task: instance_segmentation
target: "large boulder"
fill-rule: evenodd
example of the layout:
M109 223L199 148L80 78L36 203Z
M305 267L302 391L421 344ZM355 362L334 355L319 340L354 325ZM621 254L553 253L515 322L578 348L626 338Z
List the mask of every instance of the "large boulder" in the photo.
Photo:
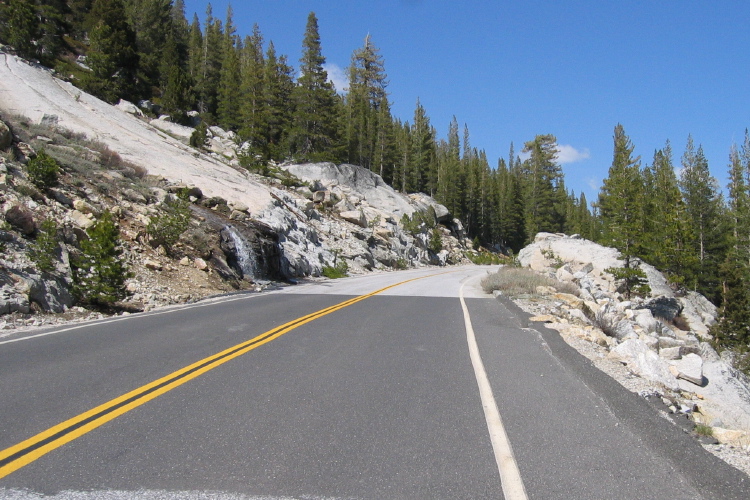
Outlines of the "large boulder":
M36 231L37 226L31 211L22 205L14 205L8 209L5 214L5 220L13 227L23 234L28 236L33 235Z
M409 198L418 210L426 212L431 207L434 209L437 222L442 223L451 223L452 217L447 207L439 203L431 197L423 193L414 193L409 195Z
M631 372L643 378L662 385L671 390L679 390L680 386L676 378L670 370L670 365L662 359L644 342L638 339L628 339L618 345L610 351L609 357L618 360L626 365Z

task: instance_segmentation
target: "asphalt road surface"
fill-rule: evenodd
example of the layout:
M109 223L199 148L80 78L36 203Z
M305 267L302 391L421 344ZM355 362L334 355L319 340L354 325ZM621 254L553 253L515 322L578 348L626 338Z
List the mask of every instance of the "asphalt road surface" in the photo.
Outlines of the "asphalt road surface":
M185 306L61 328L23 332L0 337L0 498L44 498L459 499L581 499L750 499L750 479L703 450L696 441L661 416L641 398L622 389L564 343L557 333L534 324L513 304L482 293L478 280L492 268L468 266L458 268L414 270L298 285L273 292L237 294Z

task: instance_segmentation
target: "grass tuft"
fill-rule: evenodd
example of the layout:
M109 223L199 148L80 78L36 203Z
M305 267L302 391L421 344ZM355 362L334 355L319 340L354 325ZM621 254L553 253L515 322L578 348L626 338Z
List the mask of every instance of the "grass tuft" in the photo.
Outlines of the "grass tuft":
M561 293L568 293L574 295L578 295L578 289L573 283L564 283L537 273L531 270L525 268L505 267L501 267L498 272L487 276L482 280L481 285L485 292L490 293L496 290L502 291L506 295L511 296L515 296L527 294L535 294L538 286L550 286Z

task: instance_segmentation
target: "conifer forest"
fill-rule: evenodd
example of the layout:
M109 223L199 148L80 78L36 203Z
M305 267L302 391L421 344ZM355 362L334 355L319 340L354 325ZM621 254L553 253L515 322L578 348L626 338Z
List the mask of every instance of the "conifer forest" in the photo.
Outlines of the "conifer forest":
M372 170L398 191L427 193L446 206L463 224L470 237L487 249L508 254L518 251L540 231L573 234L619 249L627 262L643 260L667 274L676 289L699 291L721 308L721 319L713 329L716 345L745 352L750 348L750 138L746 131L742 144L727 146L726 184L711 176L701 145L689 137L677 152L669 141L650 158L640 159L622 124L614 125L612 165L595 201L567 190L558 158L556 136L542 132L516 148L511 142L507 157L492 162L481 148L472 145L468 128L452 118L446 137L439 137L426 109L417 100L412 117L392 116L385 61L372 36L366 35L362 46L354 49L347 72L348 88L336 89L329 80L315 13L308 15L298 58L277 53L271 40L266 40L257 24L247 35L237 32L231 8L219 15L208 5L203 24L196 15L187 20L183 0L0 0L0 40L21 56L53 68L82 89L109 102L150 100L175 122L190 123L189 111L197 111L201 119L194 145L201 147L200 133L209 124L233 131L251 147L243 154L242 166L260 172L272 161L353 163Z

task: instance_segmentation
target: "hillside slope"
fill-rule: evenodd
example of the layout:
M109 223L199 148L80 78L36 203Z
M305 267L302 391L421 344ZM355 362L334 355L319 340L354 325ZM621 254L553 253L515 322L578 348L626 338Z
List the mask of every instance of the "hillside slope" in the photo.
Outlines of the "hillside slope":
M124 257L135 275L127 281L129 295L122 307L138 310L195 299L231 289L255 287L270 280L286 280L321 275L327 267L355 273L427 265L443 265L464 261L469 246L459 222L429 196L399 194L370 171L354 165L338 166L328 163L273 167L274 177L256 175L239 166L237 155L242 147L233 135L211 126L211 138L200 151L187 145L191 129L177 126L162 118L148 120L139 109L126 103L114 107L56 78L51 71L0 51L0 113L13 129L2 155L2 213L6 218L2 236L7 248L0 264L5 277L0 284L0 314L68 311L77 303L70 294L72 279L70 256L79 251L78 244L94 221L106 210L117 214L124 244ZM163 217L168 197L180 193L190 195L192 215L190 227L172 249L160 246L148 232L149 223ZM64 234L54 272L42 273L27 256L39 233L39 227L44 219L54 219ZM58 188L37 190L30 181L25 163L43 149L63 166ZM30 213L31 228L25 232L7 217L9 213Z

